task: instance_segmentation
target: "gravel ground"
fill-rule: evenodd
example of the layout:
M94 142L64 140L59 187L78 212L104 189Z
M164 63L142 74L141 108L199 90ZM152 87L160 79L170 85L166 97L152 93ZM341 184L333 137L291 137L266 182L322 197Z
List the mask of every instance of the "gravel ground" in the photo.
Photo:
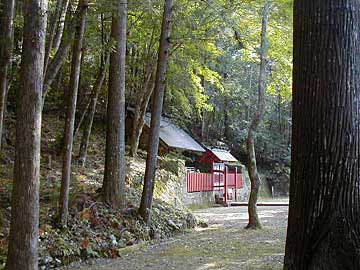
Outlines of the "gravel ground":
M259 270L273 270L282 269L287 221L287 207L274 206L258 207L260 219L264 227L260 230L248 230L244 229L247 223L248 216L246 207L219 207L195 211L196 213L208 222L209 228L198 228L193 232L178 236L166 242L151 246L142 246L134 247L129 250L124 250L122 258L114 260L95 260L82 265L68 267L63 269L72 270L138 270L142 269L155 270L169 269L182 270Z

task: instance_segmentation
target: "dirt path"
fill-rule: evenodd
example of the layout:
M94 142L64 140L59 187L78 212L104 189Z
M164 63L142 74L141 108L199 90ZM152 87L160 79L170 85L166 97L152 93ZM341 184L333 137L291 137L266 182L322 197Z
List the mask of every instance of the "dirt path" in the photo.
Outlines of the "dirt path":
M214 208L197 211L198 214L208 221L209 227L174 238L165 243L153 246L138 248L127 253L125 251L122 259L112 260L97 260L81 268L66 268L73 270L155 270L169 269L182 270L239 270L282 269L287 217L287 207L259 207L259 212L264 228L258 231L244 230L247 220L247 207Z

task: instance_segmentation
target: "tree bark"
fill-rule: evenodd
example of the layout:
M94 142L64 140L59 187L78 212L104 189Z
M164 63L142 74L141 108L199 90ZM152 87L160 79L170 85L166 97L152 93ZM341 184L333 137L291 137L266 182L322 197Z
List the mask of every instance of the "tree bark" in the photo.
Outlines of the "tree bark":
M74 140L75 140L79 131L88 112L89 107L91 103L91 95L87 99L86 95L83 99L84 99L83 103L85 103L86 104L79 108L78 107L78 111L80 111L75 115L74 132L74 136L73 134ZM81 64L79 65L83 66L84 61L85 57L86 51L87 50L83 49L81 60ZM80 90L82 87L81 82L82 84L82 78L83 74L82 72L80 73L78 89ZM80 114L80 116L76 115L79 114Z
M201 139L204 143L206 140L207 136L207 125L206 127L207 120L207 116L206 118L207 111L205 110L203 110L200 118L201 124ZM207 88L207 83L205 79L205 76L202 76L201 80L202 84L203 89L204 87L204 91L206 94ZM204 63L206 66L206 58L204 58Z
M51 14L48 26L48 36L45 53L44 68L44 69L46 73L48 63L49 61L51 50L53 47L54 40L56 33L59 19L63 8L64 2L64 0L57 0L56 4L55 11Z
M92 97L90 97L86 102L85 106L83 108L79 108L80 111L81 109L81 114L77 122L75 118L74 131L74 136L73 134L74 139L76 138L81 127L85 118L88 113L88 108L89 110L92 101ZM93 86L96 87L96 85ZM81 86L78 87L81 88ZM81 77L80 80L81 82ZM97 82L97 79L96 80Z
M65 61L68 54L71 48L71 45L74 39L75 33L75 29L74 25L76 25L76 16L74 16L70 2L69 5L66 16L65 23L65 27L60 46L56 53L54 57L50 62L45 73L42 102L44 106L45 99L52 84Z
M229 104L230 106L229 98L227 94L224 94L224 100L223 117L224 117L223 122L224 128L223 137L226 143L230 141L230 137L229 130L230 132L229 119Z
M2 138L4 122L6 109L6 101L8 86L8 71L11 64L11 59L13 43L13 22L14 12L15 0L1 0L0 3L0 60L0 150L2 143Z
M106 148L105 167L103 185L103 193L104 201L112 207L121 209L125 208L125 179L126 175L125 144L125 73L126 51L126 36L127 14L127 0L118 0L114 1L111 34L111 38L116 42L116 46L110 57L109 82L108 104L107 115L107 127Z
M106 68L108 64L109 60L109 53L106 53L106 61L102 61L96 81L94 85L91 101L89 108L90 110L87 116L87 119L84 124L83 129L83 133L80 146L79 155L79 161L80 165L84 167L86 163L87 153L88 146L92 128L94 116L96 111L97 101L100 94L103 86L103 82L105 81L106 73Z
M70 92L68 98L66 122L65 123L64 145L63 154L62 176L59 206L59 217L60 225L64 226L67 224L68 214L68 210L69 190L71 174L71 165L72 157L73 139L75 115L76 109L79 80L81 68L81 58L86 19L86 13L88 6L88 0L80 0L78 4L76 18L77 16L76 32L73 47L72 63L71 68L69 87Z
M360 29L360 2L356 0L330 0L325 2L318 0L296 0L294 8L294 63L292 151L289 221L286 245L285 263L284 270L325 270L360 269L360 168L359 164L360 128L359 122L360 116L360 45L359 41Z
M165 0L161 34L160 41L156 76L151 117L151 123L147 157L144 184L139 212L145 222L150 223L151 219L151 212L153 196L153 192L155 181L155 177L159 144L159 137L160 125L166 79L167 68L169 56L170 41L169 43L170 28L173 6L173 0Z
M148 74L141 93L139 93L140 99L139 97L140 102L137 103L135 107L134 118L131 136L130 143L130 154L133 158L137 155L140 139L145 122L145 117L148 105L154 89L154 85L151 81L153 73L153 69Z
M53 43L53 48L55 52L57 52L60 46L64 30L65 23L67 10L69 6L69 0L65 0L64 4L63 4L59 19L57 27L56 35L55 35Z
M268 47L266 35L267 31L269 13L270 5L270 0L266 0L263 12L261 36L260 66L259 81L259 91L257 111L254 115L249 128L248 135L246 143L247 155L248 160L247 167L251 184L251 188L248 206L249 221L247 227L247 228L254 229L261 228L261 224L257 212L257 206L258 194L260 187L260 179L257 168L255 149L255 137L257 129L262 119L263 115L265 111L265 95L267 84L267 57Z
M135 105L134 119L132 129L130 141L130 155L134 158L137 154L140 139L145 121L144 119L148 105L154 89L154 84L155 70L153 64L153 53L154 37L155 27L153 27L152 33L147 48L146 59L143 70L143 83L136 83L142 86L137 88L136 97L137 101Z
M207 119L207 112L204 110L203 109L201 120L201 139L204 143L207 139L207 131L206 127Z
M20 77L21 85L19 92L17 108L16 139L16 143L14 173L14 180L12 193L11 220L8 253L6 267L7 270L38 270L39 205L40 163L41 114L41 101L43 81L43 71L45 44L46 28L46 20L47 0L27 0L24 5L24 26L22 60Z
M278 95L278 131L281 136L282 132L282 112L281 108L282 102L281 104L282 99L280 93Z

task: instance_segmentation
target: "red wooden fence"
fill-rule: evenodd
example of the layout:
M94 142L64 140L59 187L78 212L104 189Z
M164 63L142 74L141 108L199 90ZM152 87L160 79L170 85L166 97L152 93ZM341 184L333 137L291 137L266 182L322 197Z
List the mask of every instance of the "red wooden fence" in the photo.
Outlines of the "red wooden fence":
M225 176L224 174L213 174L215 175L204 173L195 173L191 172L186 175L187 192L190 193L196 192L211 191L215 189L223 189L225 184L224 182ZM242 174L238 174L232 173L226 173L226 186L229 188L235 188L239 189L244 187L244 183ZM235 176L236 178L236 186L235 183Z
M228 173L227 176L227 183L228 187L235 187L235 174L233 173ZM242 174L238 174L240 173L236 174L236 187L239 188L243 188L244 186L243 178Z
M208 191L212 191L213 189L212 175L211 174L203 173L189 173L186 175L187 191L188 193L197 192Z

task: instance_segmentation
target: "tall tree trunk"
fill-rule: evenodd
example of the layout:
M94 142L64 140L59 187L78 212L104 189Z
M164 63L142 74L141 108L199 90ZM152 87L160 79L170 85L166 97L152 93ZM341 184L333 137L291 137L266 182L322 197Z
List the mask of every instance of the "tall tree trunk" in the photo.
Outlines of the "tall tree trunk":
M230 129L229 122L229 99L227 94L224 94L224 104L223 113L224 121L223 119L224 130L223 135L225 142L229 142L230 140L229 127Z
M74 126L78 89L81 66L81 58L84 34L85 32L86 12L88 7L88 0L80 0L78 4L76 18L77 16L76 32L73 47L73 51L71 69L69 87L70 92L68 97L66 121L65 125L64 144L63 155L62 176L59 206L59 217L61 225L66 225L68 217L68 208L69 190L71 174L71 166L72 156L73 140Z
M74 134L73 136L75 140L81 127L85 118L88 113L88 111L92 102L92 97L90 97L87 101L86 99L86 103L84 107L80 109L81 111L80 117L77 118L79 118L77 122L75 118L74 132ZM96 86L97 85L94 85L94 89ZM96 80L95 84L97 82L97 78ZM81 88L81 86L78 87ZM80 80L81 82L81 77Z
M11 63L11 59L13 43L13 22L14 12L15 0L1 0L0 3L0 60L0 148L1 150L3 128L6 109L6 101L8 85L8 71Z
M74 39L75 33L75 29L74 25L76 25L75 19L78 19L74 16L70 2L68 7L65 22L65 27L60 46L55 55L53 59L49 63L45 72L44 84L43 89L42 106L44 105L45 99L52 84L65 61L69 52L71 48L71 45Z
M169 56L170 41L169 43L170 28L173 6L173 0L165 0L161 34L160 41L156 76L151 117L151 123L147 157L144 184L139 212L145 222L150 223L150 218L153 196L153 192L155 181L155 174L157 163L157 158L159 146L159 137L160 125L166 79L167 68Z
M155 28L153 26L151 37L147 46L146 60L143 68L144 72L143 79L143 83L137 83L143 86L139 87L136 93L136 99L139 101L135 103L135 108L134 117L131 135L130 142L130 154L132 157L136 157L139 146L140 139L145 121L145 117L148 105L153 92L154 87L154 83L155 71L153 64L153 59L152 55L154 42Z
M206 118L207 111L205 110L203 110L201 120L201 137L202 141L206 141L206 137L207 132L206 128L207 116ZM202 85L204 89L204 92L207 93L207 83L205 79L205 76L202 76ZM206 66L206 60L205 58L204 63Z
M43 81L43 71L45 44L46 28L46 20L47 0L27 0L24 5L24 21L22 58L20 78L21 82L21 87L19 91L17 110L16 137L16 146L14 172L14 180L12 194L11 220L9 241L6 270L38 270L38 264L39 212L40 156L41 120L41 101Z
M103 194L105 202L112 207L121 209L125 207L125 179L126 175L125 146L125 73L126 51L126 36L127 14L127 0L118 0L114 2L111 34L111 38L116 41L116 48L111 54L110 59L109 82L108 104L107 115L107 126L106 149L105 167L103 185Z
M139 97L140 102L137 103L135 107L134 118L131 136L130 143L130 154L133 158L137 155L140 139L145 122L145 117L148 105L152 94L154 89L154 84L151 80L154 73L152 69L148 74L141 93L139 93L140 99Z
M253 78L252 65L250 65L249 72L249 85L248 87L249 91L252 91L253 82ZM250 106L246 105L246 120L248 121L252 120L250 118L251 112L251 110ZM251 99L250 100L251 102Z
M53 44L53 48L55 52L57 52L60 46L64 30L65 23L67 10L69 6L69 0L63 0L65 1L62 7L58 23L56 34L54 38Z
M207 114L206 110L203 110L201 120L201 139L204 143L207 139L207 135L206 137L207 131L206 127L207 119Z
M81 166L85 166L86 162L87 155L87 151L92 128L94 116L96 111L97 101L102 89L103 85L106 75L106 67L108 66L109 58L109 53L106 53L106 57L105 61L102 61L96 81L94 85L91 101L89 108L90 110L87 116L87 119L84 124L83 129L83 133L80 146L79 155L79 161Z
M281 104L282 99L280 93L278 95L278 130L279 134L282 134L282 115L281 106L282 102ZM278 91L279 93L279 90Z
M86 99L86 95L83 99L84 99L83 103L86 105L81 108L79 108L80 113L79 111L80 116L75 115L74 132L73 136L75 140L79 130L80 130L81 127L89 108L91 101L91 97L87 98ZM83 48L82 52L81 63L80 65L83 66L84 61L86 53L86 50ZM80 72L79 82L78 89L81 90L82 86L82 82L83 72Z
M255 139L256 131L262 119L263 115L265 111L265 95L267 84L267 58L268 46L266 36L268 21L270 4L270 0L267 0L264 7L263 12L261 39L260 63L259 84L258 108L254 115L249 128L248 135L246 143L247 151L247 167L251 184L251 188L248 206L249 220L247 227L251 229L256 229L261 227L260 221L257 212L257 206L258 194L260 187L260 179L257 168L255 150Z
M51 50L53 48L53 44L57 29L59 19L63 8L64 2L64 0L57 0L55 10L51 15L49 20L48 29L48 36L45 53L44 68L45 72L47 70L47 66L49 61Z
M289 223L286 245L285 270L325 270L360 269L360 166L359 162L360 144L360 45L359 41L360 29L360 2L356 0L331 0L327 1L313 0L296 0L294 10L294 65L292 150Z

